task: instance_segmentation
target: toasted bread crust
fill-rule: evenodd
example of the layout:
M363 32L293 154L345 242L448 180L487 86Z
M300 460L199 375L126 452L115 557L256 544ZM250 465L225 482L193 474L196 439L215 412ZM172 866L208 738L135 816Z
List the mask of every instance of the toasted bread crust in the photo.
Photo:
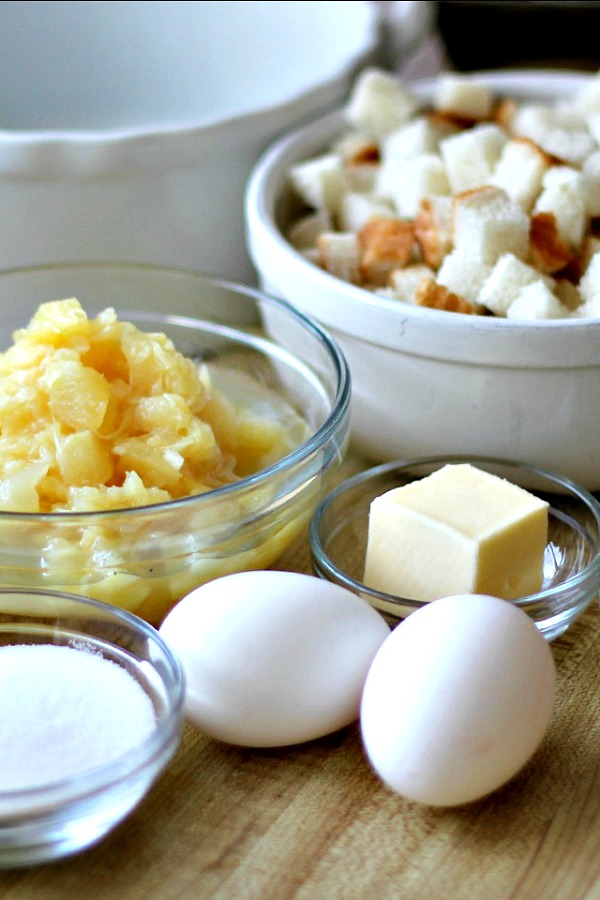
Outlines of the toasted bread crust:
M427 116L431 122L452 127L456 132L471 128L475 125L489 120L485 118L478 118L462 115L451 110L439 109L433 109L427 111Z
M378 145L372 142L366 142L358 146L344 159L347 166L357 166L377 164L380 160L380 151Z
M493 111L492 118L495 122L509 131L511 130L512 121L518 106L517 101L511 98L502 98L496 105Z
M531 263L540 271L546 274L553 274L564 269L575 261L574 255L559 235L555 215L544 211L530 216L530 251Z
M415 300L416 304L425 307L453 312L458 312L468 314L477 314L476 308L468 301L464 298L452 292L442 285L438 284L435 280L424 277L420 283L415 295Z
M414 225L415 231L415 238L419 246L423 261L434 269L438 269L449 248L442 238L436 224L431 201L426 197L421 203L420 209L416 216Z
M415 242L415 223L394 218L376 216L369 220L358 233L358 241L361 252L360 263L360 274L365 283L377 285L386 285L390 272L395 269L404 267L411 259Z
M529 138L518 135L511 139L518 143L528 147L539 156L541 160L546 167L549 167L556 162L554 157Z

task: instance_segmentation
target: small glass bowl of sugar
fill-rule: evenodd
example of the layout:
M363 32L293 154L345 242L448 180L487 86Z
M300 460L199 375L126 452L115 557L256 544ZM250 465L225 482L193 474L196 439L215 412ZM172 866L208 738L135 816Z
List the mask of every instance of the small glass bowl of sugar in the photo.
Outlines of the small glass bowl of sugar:
M80 597L51 591L0 590L0 858L0 869L28 865L68 856L96 843L134 809L173 756L181 739L184 678L177 659L153 627L121 609Z

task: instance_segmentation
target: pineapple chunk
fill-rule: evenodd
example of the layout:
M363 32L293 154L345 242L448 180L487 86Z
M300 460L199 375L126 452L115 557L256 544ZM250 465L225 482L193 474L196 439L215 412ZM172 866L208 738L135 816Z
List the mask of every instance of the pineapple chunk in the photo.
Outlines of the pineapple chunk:
M91 431L79 431L65 436L58 449L57 454L60 472L65 484L76 486L91 485L109 482L113 475L113 460L112 455L104 442Z
M15 344L21 343L39 345L48 345L56 348L61 347L77 347L83 351L89 342L89 323L86 313L75 299L67 299L50 303L45 303L40 306L26 329L18 330L14 336Z
M168 429L174 431L182 431L188 428L193 418L188 405L181 395L170 393L165 393L158 396L142 397L135 406L134 419L134 426L143 431L151 431L155 429Z
M49 369L41 380L41 384L49 395L48 406L53 419L75 430L95 430L101 427L107 410L110 397L110 385L103 375L93 369L83 366L80 362L59 359Z
M166 335L143 333L131 323L120 321L110 307L91 320L75 298L42 304L27 327L14 332L14 344L0 355L0 509L34 512L111 510L163 502L220 487L265 467L288 452L308 435L307 425L280 400L268 404L258 383L232 382L236 403L213 383L209 370L180 354ZM110 550L119 538L107 532L101 540L104 552Z
M42 462L36 462L29 465L23 465L15 464L7 466L4 478L0 481L0 506L5 510L34 513L39 511L39 499L37 491L37 486L40 480L46 473L48 466Z

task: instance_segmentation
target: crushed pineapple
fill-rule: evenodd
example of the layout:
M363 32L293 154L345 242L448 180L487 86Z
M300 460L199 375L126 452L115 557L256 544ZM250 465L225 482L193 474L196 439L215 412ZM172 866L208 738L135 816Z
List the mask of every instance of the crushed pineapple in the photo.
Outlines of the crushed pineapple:
M142 332L129 322L119 321L112 307L90 320L76 298L42 304L27 327L14 332L14 344L0 356L0 509L21 512L43 512L111 510L157 503L201 493L235 481L266 466L287 453L306 436L306 426L291 428L259 407L248 410L214 386L212 372L180 354L164 334Z

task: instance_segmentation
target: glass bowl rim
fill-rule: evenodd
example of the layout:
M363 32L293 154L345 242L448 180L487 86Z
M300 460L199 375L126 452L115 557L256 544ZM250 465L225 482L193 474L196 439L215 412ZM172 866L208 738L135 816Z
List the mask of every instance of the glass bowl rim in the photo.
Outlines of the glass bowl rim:
M28 513L0 509L0 520L49 523L88 520L98 521L116 516L133 516L150 513L158 516L161 512L181 509L207 499L228 498L260 485L272 477L292 469L328 443L349 413L351 393L351 378L348 364L338 344L324 327L287 301L256 287L198 270L174 266L121 261L103 260L94 261L47 263L36 265L11 267L0 271L0 281L9 276L43 273L51 271L100 270L119 270L187 278L193 281L199 280L211 286L230 291L258 303L266 303L271 307L282 310L315 338L333 363L336 379L336 389L326 421L302 444L271 465L238 481L205 492L154 504L103 510L47 512Z
M382 475L421 465L442 465L448 463L469 463L504 467L526 471L555 483L568 490L569 494L581 500L592 514L600 534L600 502L587 490L568 477L547 468L519 460L488 456L461 454L451 454L407 458L390 461L367 469L341 482L324 498L315 510L309 525L309 542L311 553L320 570L334 577L336 581L356 593L367 595L391 605L419 609L429 602L407 598L374 589L357 580L336 565L325 551L320 534L320 527L325 514L337 499L345 493ZM529 606L549 602L555 597L593 579L600 585L600 539L593 558L574 575L556 586L509 601L514 605L525 609Z
M0 808L7 807L10 801L29 801L26 811L51 807L58 808L83 797L98 793L128 779L138 771L142 770L166 749L183 721L185 690L185 676L180 662L175 653L154 627L136 615L120 607L73 593L33 588L0 588L0 604L4 596L46 597L67 601L71 604L100 612L106 617L124 623L139 636L158 646L167 664L172 682L170 686L161 678L169 702L164 718L138 746L108 763L87 772L31 788L4 791L0 790ZM0 812L0 823L10 818L10 814ZM20 815L23 811L17 807L15 814Z

